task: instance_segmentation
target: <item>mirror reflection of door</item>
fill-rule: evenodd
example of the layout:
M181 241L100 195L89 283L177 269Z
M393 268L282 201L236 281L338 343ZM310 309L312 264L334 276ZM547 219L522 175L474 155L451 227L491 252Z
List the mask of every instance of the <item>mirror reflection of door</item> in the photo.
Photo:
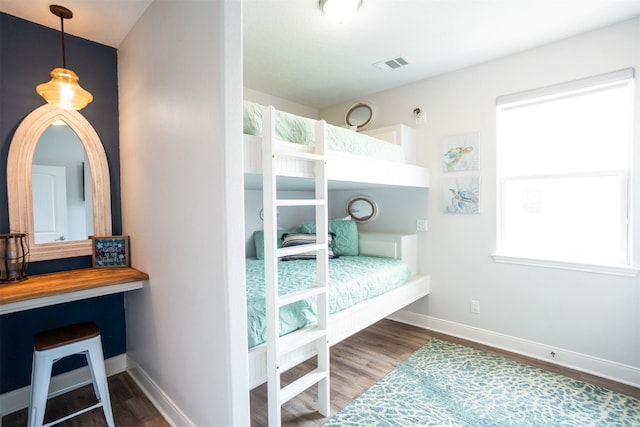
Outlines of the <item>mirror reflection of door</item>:
M33 160L32 173L32 183L34 218L34 235L35 243L44 243L63 240L84 240L93 234L92 190L88 162L83 145L73 130L63 122L50 125L38 140ZM50 170L43 176L41 166L54 167L63 172L64 179L55 178ZM66 231L63 226L66 222ZM36 170L41 171L36 175Z
M32 165L32 186L34 221L34 235L36 243L46 243L63 240L67 240L67 229L66 168L61 166L35 165Z

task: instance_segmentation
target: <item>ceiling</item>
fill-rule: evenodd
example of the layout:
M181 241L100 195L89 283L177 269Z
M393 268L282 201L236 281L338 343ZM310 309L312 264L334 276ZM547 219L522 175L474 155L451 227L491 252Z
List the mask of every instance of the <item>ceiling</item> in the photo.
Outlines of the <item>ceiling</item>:
M73 18L64 22L65 32L77 36L117 48L122 41L153 0L0 0L0 11L40 24L60 30L60 19L49 11L49 5L56 4L63 6L71 10L74 14Z
M343 26L331 24L322 13L316 0L249 0L244 3L244 82L247 87L318 108L322 108L353 99L362 99L370 94L535 47L640 15L640 0L365 0L354 20ZM401 56L411 59L410 65L391 71L382 71L371 64Z
M621 21L640 16L640 0L364 0L355 20L341 26L330 23L322 13L316 0L243 0L244 83L246 87L317 108L322 108L352 99L363 98L370 94L535 47ZM48 4L56 2L74 11L74 18L65 22L65 32L117 48L152 0L0 0L0 11L58 29L60 20L48 11ZM410 65L391 71L382 71L371 64L398 57L408 58ZM187 7L189 0L182 0Z

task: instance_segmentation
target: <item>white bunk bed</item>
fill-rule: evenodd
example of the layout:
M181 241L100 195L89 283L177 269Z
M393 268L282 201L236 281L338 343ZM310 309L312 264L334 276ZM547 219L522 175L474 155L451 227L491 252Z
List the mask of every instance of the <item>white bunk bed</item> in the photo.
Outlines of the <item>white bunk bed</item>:
M327 167L327 178L330 182L330 187L340 187L340 182L347 182L353 184L425 188L429 187L429 175L427 169L414 164L416 157L416 145L414 139L406 135L410 129L401 125L366 132L366 134L327 124L328 137L338 140L333 144L329 143L326 151ZM244 102L244 161L245 185L249 188L261 188L262 174L262 155L263 139L261 134L264 127L258 124L262 116L261 111L266 108L252 103ZM312 139L314 120L276 111L276 128L294 123L297 132L280 132L281 137L275 136L274 144L277 150L295 152L313 152ZM287 170L290 176L311 178L313 175L309 163L292 159L284 158L279 160L278 167L282 170ZM370 155L362 155L363 149L354 147L374 147L374 153ZM302 142L291 142L296 139ZM378 134L380 139L374 138Z
M405 284L390 291L329 316L329 328L328 339L331 346L401 309L407 305L429 294L429 276L414 274ZM359 250L361 255L382 256L402 260L409 266L412 272L417 272L417 258L416 254L417 240L415 235L408 235L359 232ZM265 342L249 349L250 388L254 388L265 382L267 378L266 363L266 355L267 347ZM281 361L281 369L285 371L315 355L314 345L310 344L282 356ZM294 339L296 334L304 333L303 329L288 334Z
M328 241L327 192L330 188L351 189L394 186L399 187L428 188L429 180L427 169L415 165L415 141L402 137L408 128L400 126L380 130L380 139L317 121L277 111L273 108L245 102L244 168L246 189L262 189L264 213L264 263L257 266L264 267L264 297L256 297L256 301L266 301L266 341L249 349L250 385L252 389L267 381L269 400L269 425L280 425L280 405L313 384L318 384L318 411L327 417L330 411L329 380L329 347L413 302L429 294L429 276L417 275L416 235L358 233L358 254L399 259L409 266L412 276L407 271L402 277L406 282L380 295L372 292L367 299L330 315L331 289L327 245ZM317 243L296 247L278 248L277 211L278 206L315 206ZM280 295L278 274L280 259L284 254L303 254L310 250L316 255L315 286ZM303 300L312 295L317 298L317 318L309 320L308 325L282 336L280 307ZM280 389L280 373L316 355L318 360L317 369ZM314 190L314 200L282 200L277 197L279 190Z

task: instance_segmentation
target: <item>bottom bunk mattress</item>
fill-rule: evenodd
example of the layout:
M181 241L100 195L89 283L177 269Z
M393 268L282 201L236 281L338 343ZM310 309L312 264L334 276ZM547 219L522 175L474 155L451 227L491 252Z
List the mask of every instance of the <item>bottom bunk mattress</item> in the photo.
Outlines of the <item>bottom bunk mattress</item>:
M329 260L329 302L331 314L341 311L358 303L377 296L396 288L407 282L412 273L407 265L400 260L389 258L366 256L343 256ZM248 329L249 349L266 341L264 275L264 259L248 258L246 263ZM315 286L316 266L315 260L278 261L279 294L284 295L298 290ZM316 298L311 298L285 306L280 309L280 331L283 335L316 322Z

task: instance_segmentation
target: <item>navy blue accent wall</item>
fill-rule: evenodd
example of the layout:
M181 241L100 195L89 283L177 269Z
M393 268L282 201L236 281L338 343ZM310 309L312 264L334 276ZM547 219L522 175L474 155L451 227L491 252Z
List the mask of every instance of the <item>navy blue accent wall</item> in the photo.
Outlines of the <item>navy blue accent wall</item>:
M61 304L3 315L0 324L0 334L1 338L0 349L0 364L2 388L2 393L30 385L31 366L33 347L33 336L38 332L45 329L53 328L87 320L94 320L100 326L105 359L126 352L124 302L122 293ZM53 376L86 365L85 356L74 356L54 364Z
M9 224L6 185L6 166L9 147L14 133L21 121L44 101L35 91L36 85L50 80L49 72L54 68L63 66L59 31L26 21L0 12L0 234L9 232ZM0 394L29 385L31 367L33 336L37 331L85 320L94 320L101 329L104 350L106 358L127 352L123 294L118 294L0 316ZM66 34L65 38L67 66L79 76L81 86L93 94L95 100L81 112L94 127L104 146L110 169L113 233L122 233L120 187L117 58L117 49ZM28 270L29 275L91 267L90 256L30 263ZM79 359L61 363L54 373L75 369L85 363Z

